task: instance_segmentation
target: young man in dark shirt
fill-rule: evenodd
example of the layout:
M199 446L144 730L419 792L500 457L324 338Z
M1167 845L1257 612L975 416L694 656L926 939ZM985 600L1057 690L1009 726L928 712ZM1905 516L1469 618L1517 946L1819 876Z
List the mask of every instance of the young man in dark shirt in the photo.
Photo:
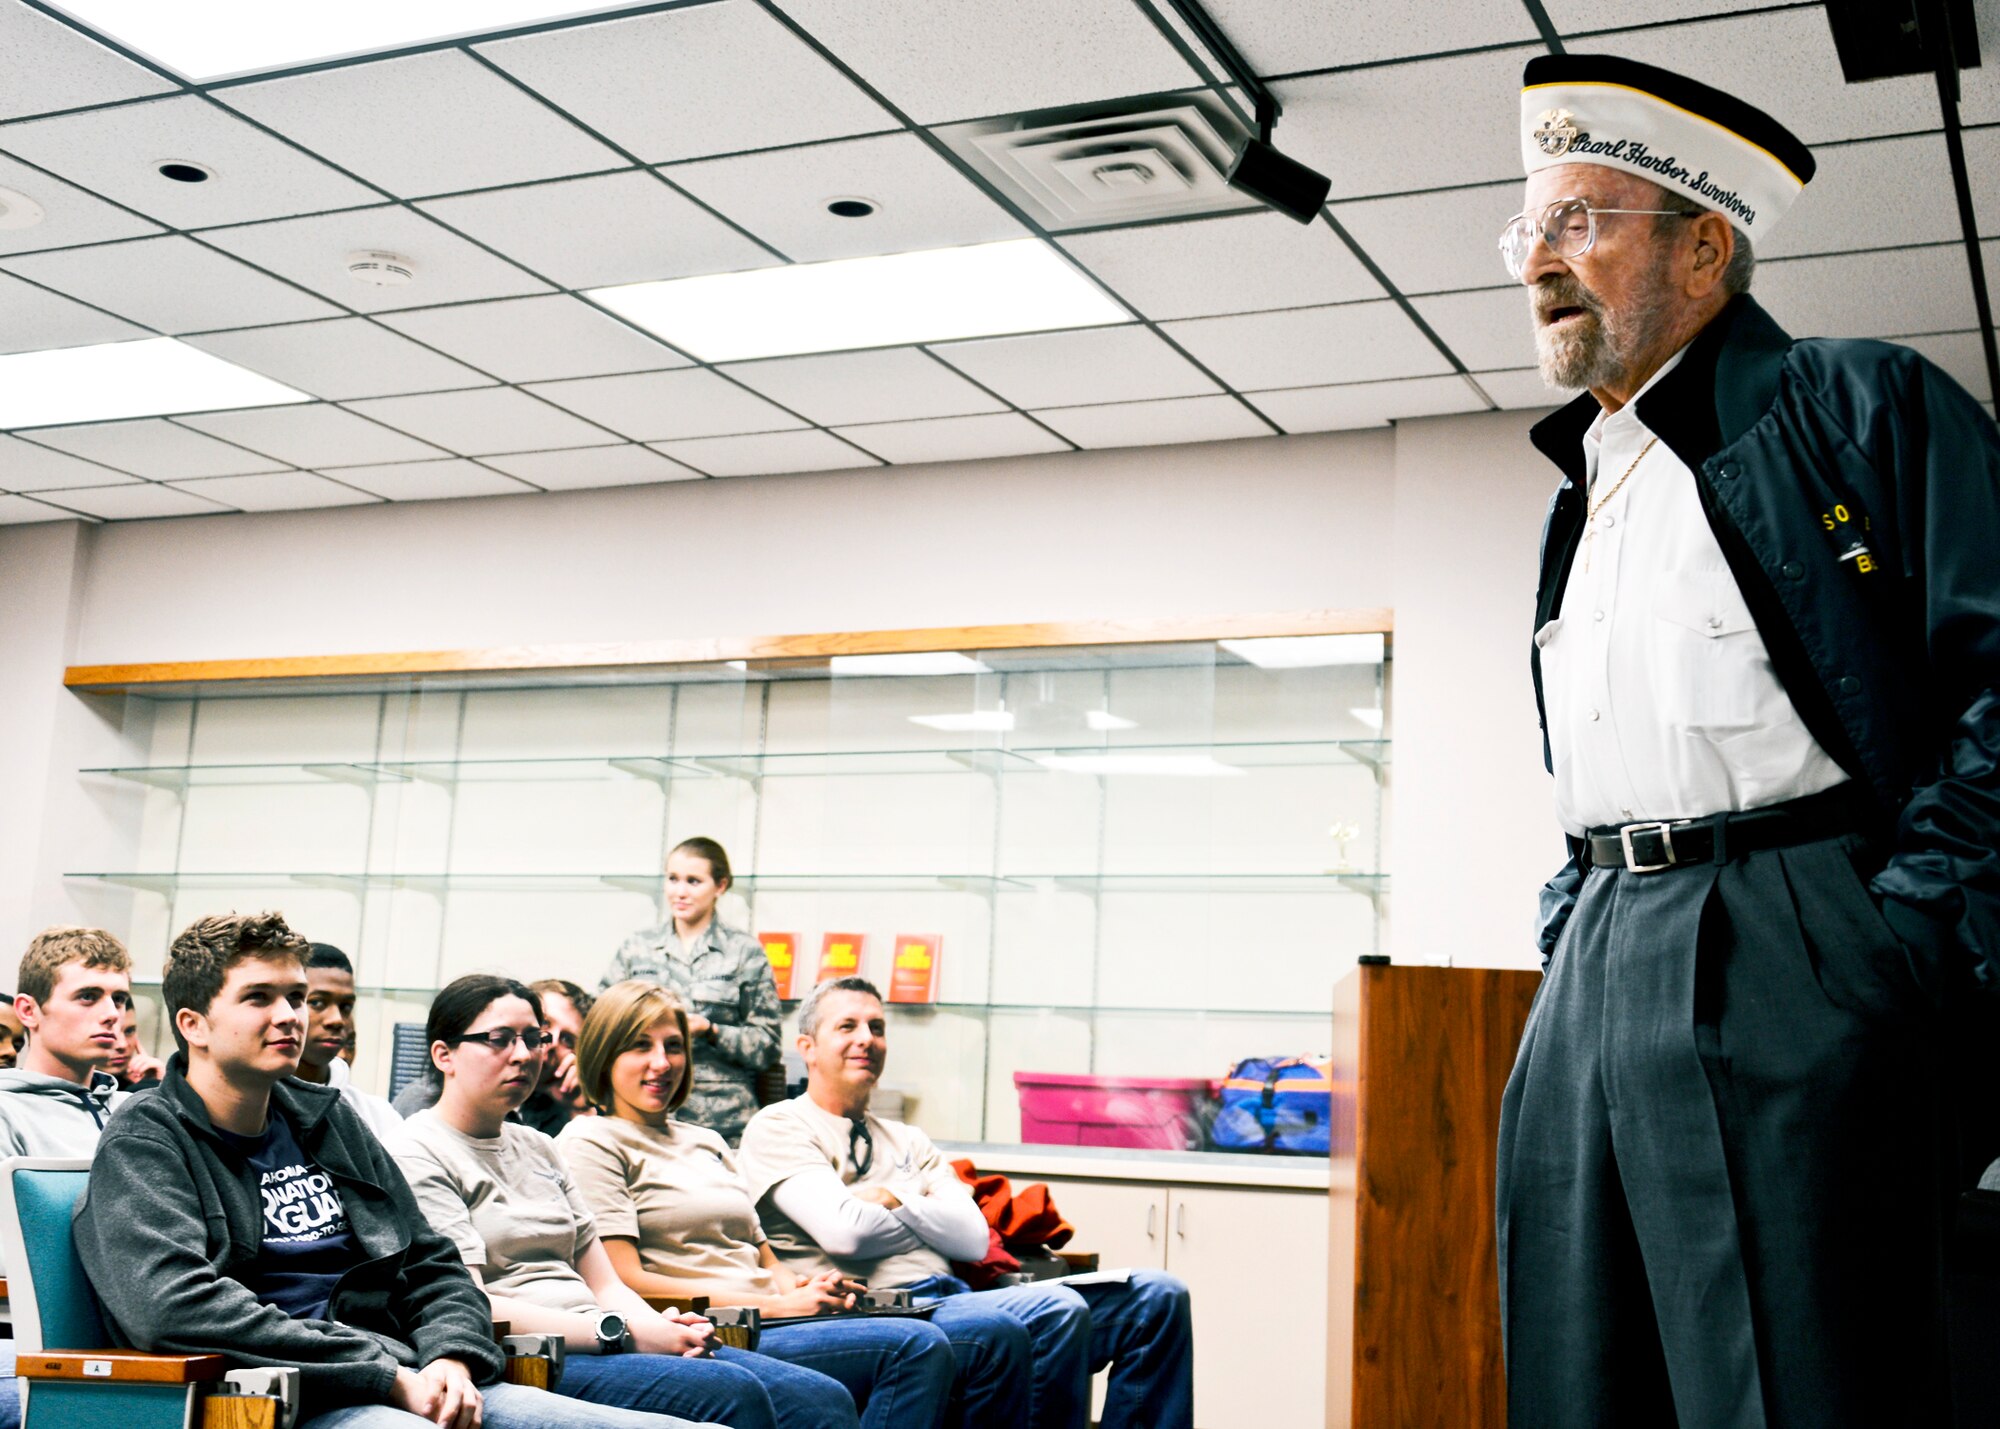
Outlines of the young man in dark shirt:
M106 1128L74 1224L77 1249L114 1333L143 1351L218 1354L248 1364L299 1366L305 1429L415 1429L419 1420L447 1429L561 1429L679 1425L684 1421L605 1408L497 1381L503 1366L487 1303L449 1240L430 1229L394 1161L335 1091L292 1080L307 1029L305 957L308 946L277 914L204 918L179 935L171 948L162 989L179 1049L159 1089Z

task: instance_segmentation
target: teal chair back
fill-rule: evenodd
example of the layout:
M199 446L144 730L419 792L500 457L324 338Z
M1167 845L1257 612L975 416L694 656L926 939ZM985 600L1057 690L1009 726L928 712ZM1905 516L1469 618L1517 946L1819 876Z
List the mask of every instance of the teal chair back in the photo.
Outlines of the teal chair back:
M71 1215L87 1184L88 1162L25 1158L6 1161L0 1183L0 1240L10 1275L10 1297L18 1351L26 1353L45 1348L103 1348L112 1344L74 1245Z

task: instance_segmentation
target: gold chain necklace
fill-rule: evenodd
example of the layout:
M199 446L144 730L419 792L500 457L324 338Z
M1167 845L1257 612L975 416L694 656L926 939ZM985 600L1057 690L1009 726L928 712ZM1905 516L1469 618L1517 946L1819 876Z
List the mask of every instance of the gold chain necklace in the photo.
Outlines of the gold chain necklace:
M1584 573L1588 573L1590 569L1590 544L1596 533L1596 520L1605 507L1626 483L1640 463L1660 439L1655 435L1646 444L1613 486L1588 508L1586 533L1584 539Z

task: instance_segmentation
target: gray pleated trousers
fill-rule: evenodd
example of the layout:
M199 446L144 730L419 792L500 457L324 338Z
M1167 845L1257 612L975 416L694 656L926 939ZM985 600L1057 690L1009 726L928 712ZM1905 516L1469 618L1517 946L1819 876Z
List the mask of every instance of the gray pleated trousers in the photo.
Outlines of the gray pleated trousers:
M1864 886L1880 861L1852 836L1653 874L1593 870L1544 976L1504 1096L1498 1146L1498 1244L1511 1429L1863 1429L1950 1424L1943 1310L1943 1246L1953 1188L1952 1142L1936 1010Z

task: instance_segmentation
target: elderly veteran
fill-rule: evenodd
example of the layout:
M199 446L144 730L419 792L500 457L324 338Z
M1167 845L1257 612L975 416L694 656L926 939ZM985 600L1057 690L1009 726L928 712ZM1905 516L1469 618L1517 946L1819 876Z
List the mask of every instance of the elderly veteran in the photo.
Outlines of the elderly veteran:
M1912 351L1880 342L1792 339L1749 296L1753 254L1814 174L1813 156L1776 121L1732 96L1640 63L1570 54L1530 61L1521 101L1526 203L1500 238L1509 273L1527 286L1544 380L1588 392L1535 427L1532 440L1562 472L1544 531L1532 666L1569 859L1543 892L1545 973L1503 1101L1498 1154L1498 1230L1511 1423L1537 1426L1865 1426L1950 1423L1942 1302L1949 1204L1993 1152L1956 1101L1951 1052L2000 970L2000 434L1968 394Z

